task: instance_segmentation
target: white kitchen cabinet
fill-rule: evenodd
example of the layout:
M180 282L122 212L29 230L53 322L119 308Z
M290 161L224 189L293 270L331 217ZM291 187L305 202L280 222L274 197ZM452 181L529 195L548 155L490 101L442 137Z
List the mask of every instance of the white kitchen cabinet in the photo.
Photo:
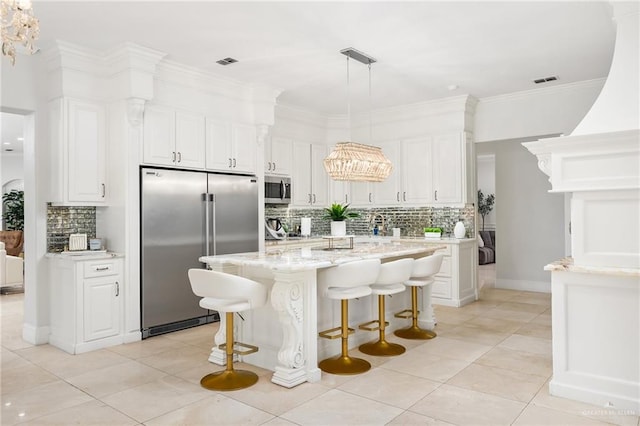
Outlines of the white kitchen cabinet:
M292 149L293 156L292 181L292 204L299 207L318 206L323 207L327 206L328 200L328 177L323 165L323 161L327 153L325 145L313 144L298 142L293 142Z
M204 116L184 111L177 111L171 108L155 105L145 107L143 130L144 134L143 151L143 160L144 164L172 166L184 168L200 169L204 168L205 136L205 123Z
M90 257L66 255L50 255L51 297L50 301L51 319L51 332L48 343L72 354L81 353L123 343L124 342L123 325L123 259L109 256L99 257Z
M402 142L402 160L401 164L403 169L402 178L402 191L397 194L397 199L405 204L410 205L424 206L430 201L431 187L431 170L432 158L430 142L429 138L416 139L406 140Z
M437 135L433 137L432 146L432 165L433 169L432 178L432 204L446 204L444 205L471 203L475 200L474 193L475 189L475 153L471 136L467 133L451 133L453 134Z
M391 174L382 182L377 182L372 184L374 195L376 205L397 205L401 202L402 184L402 175L406 172L406 168L401 163L401 143L398 141L391 141L393 142L378 143L377 146L381 148L384 154L391 162L393 166Z
M369 207L373 206L375 202L374 191L374 183L364 182L350 182L351 205L354 207Z
M289 139L278 137L273 137L265 144L265 174L274 175L291 176L292 172L292 141Z
M436 252L444 255L442 264L439 272L434 277L434 281L432 289L432 303L441 305L459 307L477 300L476 274L477 256L477 245L475 239L444 239L435 241L434 245L444 246L446 247Z
M234 172L247 173L255 173L256 167L256 158L257 150L255 129L253 126L233 123L207 118L206 121L206 169L210 170Z
M55 204L68 205L106 205L108 201L107 163L106 140L106 110L104 106L95 102L69 98L60 98L49 103L51 147L51 164L52 172L50 201Z

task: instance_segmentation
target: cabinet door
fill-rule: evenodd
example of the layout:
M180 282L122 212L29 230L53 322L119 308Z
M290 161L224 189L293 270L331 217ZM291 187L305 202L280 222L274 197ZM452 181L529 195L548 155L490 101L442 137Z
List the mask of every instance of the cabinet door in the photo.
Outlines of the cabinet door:
M328 202L328 174L324 168L323 161L327 154L327 145L311 144L311 159L310 168L312 172L311 180L312 182L312 205L325 207Z
M205 165L203 154L205 150L205 121L203 116L180 111L175 113L175 146L176 158L175 165L181 167L202 169Z
M350 185L351 202L350 204L354 207L369 207L374 203L375 199L373 193L373 188L372 183L364 182L351 182Z
M265 165L265 171L271 174L290 176L292 172L292 140L277 137L273 137L270 144L270 149L269 156L266 157L268 164Z
M67 199L72 202L85 202L85 201L102 203L106 201L106 139L105 135L106 127L106 111L101 105L73 100L68 101L68 126L69 131L67 153L68 190Z
M84 341L88 341L118 335L120 330L121 288L116 276L109 276L107 277L93 278L84 280L83 291L83 333Z
M233 164L232 159L233 155L232 148L232 132L230 123L223 122L208 118L207 117L205 126L206 128L206 168L210 170L216 170L227 171L231 170Z
M432 148L433 156L433 189L434 193L433 202L438 204L453 203L459 203L463 202L462 186L462 165L464 161L462 154L461 134L450 134L448 135L440 135L433 138Z
M422 138L403 141L402 150L403 183L401 197L402 201L408 204L414 204L423 205L432 201L432 163L431 142L430 138Z
M311 205L312 199L311 177L310 162L311 161L310 144L307 143L293 142L292 147L293 166L292 169L292 204L299 206L307 206Z
M175 161L175 114L172 109L156 106L147 106L144 112L143 135L143 160L145 164L174 165Z
M375 196L376 205L397 205L402 202L401 176L404 170L404 165L401 164L400 147L400 142L394 141L392 142L381 143L377 145L382 148L384 155L391 161L393 168L389 177L382 182L377 182L372 184Z
M232 171L242 172L255 173L257 161L256 162L257 150L256 132L254 127L249 125L234 124L232 127L232 150L234 154L232 158Z

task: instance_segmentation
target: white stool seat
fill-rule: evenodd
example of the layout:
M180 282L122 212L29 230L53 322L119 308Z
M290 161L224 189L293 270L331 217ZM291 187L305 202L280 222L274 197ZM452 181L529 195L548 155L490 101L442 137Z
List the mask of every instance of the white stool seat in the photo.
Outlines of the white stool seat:
M413 278L413 277L403 283L407 286L410 286L421 287L434 282L435 281L434 279L430 277L420 278Z
M336 300L351 299L367 296L372 294L372 289L367 286L360 286L358 287L345 288L341 287L331 287L326 290L324 294L325 297Z
M208 298L200 299L199 306L205 309L215 310L223 313L228 312L240 312L252 309L251 308L251 304L246 300L236 300L226 299Z
M388 284L384 285L378 284L373 284L370 286L372 294L377 295L390 295L399 293L405 291L405 286L400 283L395 283L393 284Z
M265 285L246 278L226 273L201 269L189 269L188 274L193 293L198 296L202 297L199 304L202 308L214 310L224 314L225 322L226 343L219 346L220 350L224 348L226 356L226 370L209 374L202 378L200 382L203 387L210 390L224 391L241 389L254 385L258 380L258 376L254 372L243 370L234 370L233 365L233 354L247 355L258 351L257 347L234 341L234 313L250 310L264 305L267 301L267 290ZM245 351L235 350L235 345L250 349Z

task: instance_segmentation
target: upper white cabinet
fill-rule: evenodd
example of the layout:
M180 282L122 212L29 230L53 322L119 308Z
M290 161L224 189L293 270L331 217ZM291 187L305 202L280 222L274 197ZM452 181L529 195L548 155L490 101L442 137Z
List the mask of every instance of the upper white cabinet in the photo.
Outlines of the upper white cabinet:
M106 205L108 198L106 135L106 110L104 106L96 102L67 98L60 98L49 103L50 123L52 172L50 201L56 204L71 205Z
M143 160L144 164L152 164L201 169L205 166L204 155L205 133L204 116L154 105L145 107L144 118L144 139Z
M470 203L474 201L475 158L473 143L470 135L463 133L454 133L450 134L433 136L432 147L432 204L455 204Z
M238 124L207 118L206 121L206 169L211 170L254 173L256 169L256 159L257 149L255 127L248 125Z
M265 145L265 174L290 176L292 173L292 141L289 139L277 137L272 137Z
M416 139L406 140L402 142L402 165L403 169L402 178L402 191L397 194L397 199L407 204L416 205L423 205L429 203L431 193L429 184L431 179L432 157L429 138L420 138Z
M292 204L296 206L318 206L325 207L328 202L328 178L322 162L327 153L325 145L311 144L307 143L293 142L292 150L293 156L292 181Z

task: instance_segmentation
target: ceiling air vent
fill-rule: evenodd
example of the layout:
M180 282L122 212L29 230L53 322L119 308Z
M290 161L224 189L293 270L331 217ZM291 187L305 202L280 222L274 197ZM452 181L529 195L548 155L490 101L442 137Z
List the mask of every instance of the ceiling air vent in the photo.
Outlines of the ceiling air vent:
M551 77L542 78L533 80L535 84L539 84L549 82L558 80L558 77L556 76L549 76Z
M222 59L215 62L217 63L224 66L234 63L239 62L236 59L229 57Z

